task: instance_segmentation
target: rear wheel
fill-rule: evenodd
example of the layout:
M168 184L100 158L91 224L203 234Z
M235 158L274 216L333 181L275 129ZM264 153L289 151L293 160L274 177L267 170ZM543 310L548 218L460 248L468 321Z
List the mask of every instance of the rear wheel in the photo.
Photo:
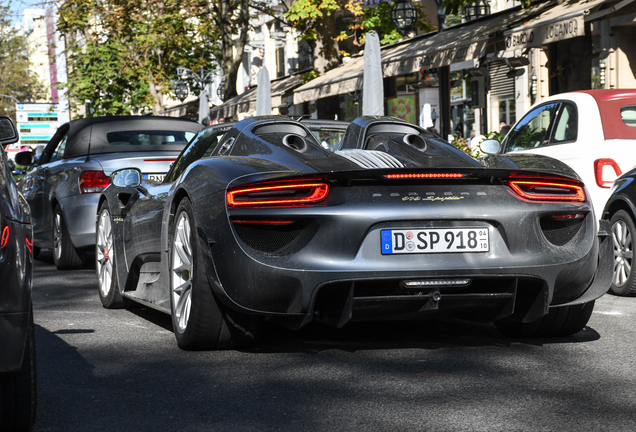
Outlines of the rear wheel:
M57 205L54 212L53 221L53 256L56 267L61 270L74 269L83 267L85 260L85 252L77 249L73 246L62 212L61 207Z
M630 296L636 295L636 279L634 265L633 237L636 232L636 228L630 215L625 210L618 210L612 217L610 222L612 234L614 257L614 271L610 289L615 295Z
M497 321L495 321L495 325L500 332L509 337L527 337L550 336L569 336L579 332L586 326L591 316L594 306L594 301L588 303L577 305L553 308L550 309L549 313L538 320L526 323L520 322L510 322L505 319Z
M35 422L37 394L36 367L36 358L32 310L30 320L27 330L27 339L21 367L17 372L0 375L0 424L3 432L29 431Z
M256 317L245 315L229 310L217 301L209 284L203 262L202 253L196 232L196 224L191 202L185 197L179 204L175 216L175 222L172 230L170 252L170 297L173 327L178 344L182 349L190 350L199 349L218 349L237 348L254 342L261 328L261 320Z
M96 230L96 247L95 251L96 263L96 270L99 288L98 291L103 307L110 309L125 307L126 303L120 293L116 275L116 262L113 235L112 222L107 202L105 200L101 206L98 215Z

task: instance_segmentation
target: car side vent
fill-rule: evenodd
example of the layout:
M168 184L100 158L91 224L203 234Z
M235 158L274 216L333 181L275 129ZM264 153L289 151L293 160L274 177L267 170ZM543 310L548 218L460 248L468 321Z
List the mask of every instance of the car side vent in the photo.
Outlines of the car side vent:
M301 136L293 134L288 134L283 137L282 141L285 146L294 150L298 152L303 153L307 150L308 147L306 142Z
M541 218L540 223L541 228L547 240L554 245L559 246L565 245L573 239L579 231L585 218L571 219L556 219L551 216L548 216Z
M391 155L382 151L368 150L359 150L343 150L334 152L338 155L347 159L361 167L370 169L377 168L403 168L404 166L400 161Z

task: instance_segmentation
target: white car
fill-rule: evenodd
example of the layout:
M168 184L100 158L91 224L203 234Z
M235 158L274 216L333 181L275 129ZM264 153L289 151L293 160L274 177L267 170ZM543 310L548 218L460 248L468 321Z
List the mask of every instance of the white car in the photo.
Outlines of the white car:
M613 181L624 172L628 171L636 165L636 89L624 89L620 90L585 90L554 95L534 105L512 128L501 144L494 140L487 140L481 143L482 151L489 154L499 153L524 152L549 156L566 163L578 173L589 191L597 220L603 217L602 213L609 196Z

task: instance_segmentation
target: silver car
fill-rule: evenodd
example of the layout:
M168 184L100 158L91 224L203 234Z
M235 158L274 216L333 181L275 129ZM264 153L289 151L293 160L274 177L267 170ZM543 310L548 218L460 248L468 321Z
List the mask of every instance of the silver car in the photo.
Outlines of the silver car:
M110 184L110 174L116 170L128 167L138 168L146 179L162 180L172 164L187 143L203 126L190 121L164 117L98 117L74 120L61 126L37 159L31 152L18 153L15 163L32 167L20 182L18 187L31 206L32 212L34 256L43 248L52 248L54 261L57 269L69 269L81 267L85 260L85 252L95 245L95 218L100 192Z

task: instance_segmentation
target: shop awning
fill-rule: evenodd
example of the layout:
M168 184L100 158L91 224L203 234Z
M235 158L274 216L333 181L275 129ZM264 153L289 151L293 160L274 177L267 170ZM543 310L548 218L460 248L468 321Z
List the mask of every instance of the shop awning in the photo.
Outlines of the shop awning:
M363 78L364 60L362 55L352 58L345 64L329 71L323 75L294 90L294 104L298 104L326 97L352 92L362 88Z
M440 33L431 33L383 47L382 52L383 73L385 77L407 74L425 69L435 68L485 56L487 45L493 42L492 34L506 30L518 22L543 12L557 3L553 1L531 6L525 9L507 10L491 16L452 27ZM344 65L329 71L324 75L294 90L294 103L301 103L329 96L348 93L362 88L363 56L354 58Z
M506 51L536 47L559 41L581 36L585 33L584 27L585 16L603 4L607 0L567 0L524 22L519 26L504 33L506 40Z
M251 113L255 112L256 104L257 87L255 86L241 94L230 99L221 105L215 107L210 110L210 117L212 121L221 118L228 118L240 113ZM291 96L293 90L302 84L304 78L300 75L292 75L271 81L272 103L272 108L275 108L287 105L286 97Z

